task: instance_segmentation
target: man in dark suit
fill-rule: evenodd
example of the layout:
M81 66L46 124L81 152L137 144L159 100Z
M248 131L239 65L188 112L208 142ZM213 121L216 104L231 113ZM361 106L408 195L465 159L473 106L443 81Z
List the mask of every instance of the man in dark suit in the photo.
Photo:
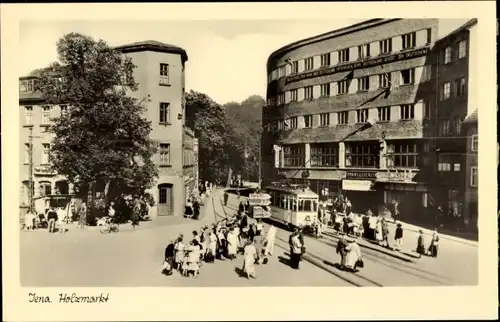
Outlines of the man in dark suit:
M347 253L346 248L348 244L347 240L345 239L345 235L343 235L340 239L337 244L336 253L341 255L340 269L344 269L345 261L345 260Z

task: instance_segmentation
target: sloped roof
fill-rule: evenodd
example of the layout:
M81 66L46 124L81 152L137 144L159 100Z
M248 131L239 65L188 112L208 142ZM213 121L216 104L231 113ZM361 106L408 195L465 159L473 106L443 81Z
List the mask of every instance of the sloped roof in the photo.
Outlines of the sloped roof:
M478 121L478 109L475 109L472 113L467 116L463 123L477 123Z
M436 40L436 43L439 43L450 37L452 37L457 34L466 29L468 29L474 26L478 23L478 19L477 18L473 18L468 21L456 29L447 34Z
M118 46L113 49L118 50L124 53L130 52L147 51L155 51L160 52L177 54L181 55L183 62L187 61L188 57L186 52L183 48L173 45L153 40L145 40L147 41L134 42L134 43Z

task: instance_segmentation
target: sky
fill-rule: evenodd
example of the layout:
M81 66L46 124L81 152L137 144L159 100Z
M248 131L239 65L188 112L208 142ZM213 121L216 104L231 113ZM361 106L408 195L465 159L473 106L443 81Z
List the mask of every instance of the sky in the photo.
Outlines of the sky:
M256 94L265 97L267 76L266 69L267 59L272 52L292 42L360 22L360 19L338 20L237 20L163 21L98 21L94 20L70 21L21 21L19 28L20 76L25 75L34 69L44 67L57 60L56 43L59 38L70 32L78 32L97 39L104 39L111 47L146 40L154 40L179 46L186 50L189 58L186 67L186 90L192 89L207 94L218 103L223 104L233 101L240 102L252 95ZM467 21L467 19L440 19L439 37L446 35Z

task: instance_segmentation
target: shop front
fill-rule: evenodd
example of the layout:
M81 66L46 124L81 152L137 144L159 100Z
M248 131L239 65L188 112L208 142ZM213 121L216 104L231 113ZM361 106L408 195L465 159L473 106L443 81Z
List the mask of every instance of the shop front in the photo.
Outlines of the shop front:
M342 180L342 187L343 195L349 199L351 203L353 212L358 213L366 213L369 209L374 213L378 213L378 209L382 198L380 190L375 190L376 172L362 171L347 171L346 178Z

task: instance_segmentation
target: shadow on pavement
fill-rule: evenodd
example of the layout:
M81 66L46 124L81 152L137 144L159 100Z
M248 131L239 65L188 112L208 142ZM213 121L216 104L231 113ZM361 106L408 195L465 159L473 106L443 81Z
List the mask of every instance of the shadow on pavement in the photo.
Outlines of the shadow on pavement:
M247 274L243 271L244 270L238 267L235 267L234 271L235 271L240 278L247 278Z
M283 264L290 267L290 259L282 256L278 256L278 261Z

